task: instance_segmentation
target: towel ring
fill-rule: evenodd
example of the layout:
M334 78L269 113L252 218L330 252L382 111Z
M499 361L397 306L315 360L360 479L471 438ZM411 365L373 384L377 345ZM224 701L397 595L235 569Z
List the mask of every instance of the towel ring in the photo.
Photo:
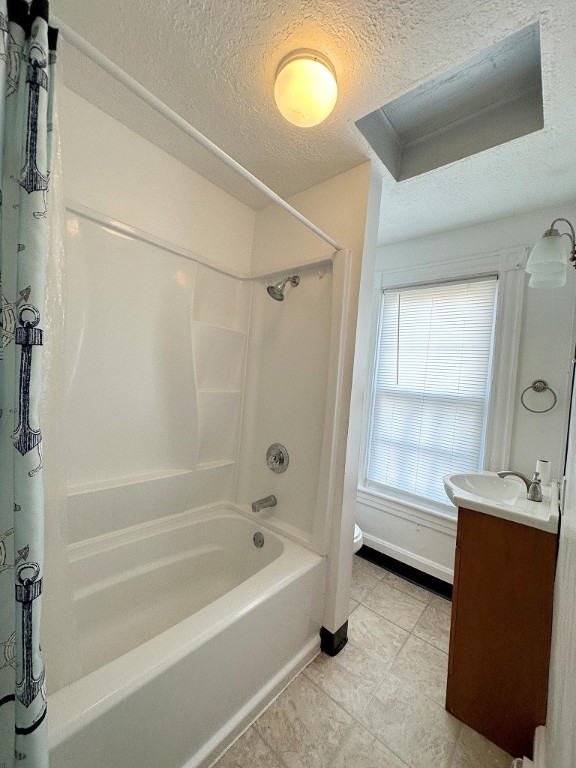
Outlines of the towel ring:
M548 384L545 380L534 380L532 384L525 388L522 393L520 398L521 402L525 409L533 413L545 413L551 411L557 403L557 396L553 389ZM539 410L531 408L525 403L524 398L525 394L530 390L539 393L547 391L551 392L553 399L552 404L547 408Z

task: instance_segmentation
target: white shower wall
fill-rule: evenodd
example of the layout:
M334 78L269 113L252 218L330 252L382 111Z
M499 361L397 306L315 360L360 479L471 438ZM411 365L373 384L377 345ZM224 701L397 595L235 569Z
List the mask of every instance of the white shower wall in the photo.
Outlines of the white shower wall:
M334 297L344 297L343 301L332 304L332 337L337 337L338 353L330 362L329 385L326 418L322 423L315 419L313 425L323 424L323 440L330 457L330 478L324 477L319 484L317 500L316 531L311 543L321 552L328 552L328 562L323 627L335 633L348 618L351 567L365 364L368 329L361 307L369 302L372 288L382 185L382 180L370 163L366 163L291 197L289 202L351 251L346 264L338 255L333 264ZM329 247L277 207L270 206L258 212L254 239L253 268L257 275L275 269L286 274L312 257L318 259L329 255ZM299 361L283 358L285 375L299 382ZM306 442L307 433L300 438Z
M311 544L316 519L315 514L320 472L330 349L331 317L333 283L332 264L328 263L319 267L297 269L301 284L297 287L287 287L284 302L273 301L266 291L267 281L257 281L254 286L251 326L237 500L245 504L273 493L278 499L277 507L262 512L262 516L273 520L284 532L292 534L307 544ZM288 468L283 474L273 474L266 464L266 449L275 442L283 443L291 456Z
M68 266L67 403L65 411L69 530L72 542L222 499L233 499L236 470L250 294L250 285L148 243L117 233L108 226L69 213L67 245ZM221 303L227 307L227 316L222 316Z
M255 212L137 134L64 87L59 87L58 106L62 139L65 190L68 201L80 203L165 240L199 254L205 262L242 275L248 275L251 263L255 221Z
M75 541L234 496L236 478L251 291L250 283L238 278L249 272L255 219L254 212L74 94L62 88L60 104L65 190L68 207L66 227L67 277L67 384L65 417L69 541ZM136 237L117 227L118 222L136 229Z
M329 557L324 625L333 632L346 620L353 522L353 499L358 425L354 423L347 453L348 422L359 280L363 258L375 244L380 188L368 163L295 196L290 202L352 251L334 255L329 246L274 205L255 212L68 90L60 89L60 110L67 217L67 392L65 408L68 544L223 499L248 504L258 497L276 493L279 505L265 514L271 524ZM265 464L266 447L280 440L290 451L290 468L284 475L273 475ZM266 283L295 272L303 279L279 304L266 295ZM47 629L47 648L58 649L57 625ZM51 678L52 691L65 682ZM346 461L348 493L344 493Z

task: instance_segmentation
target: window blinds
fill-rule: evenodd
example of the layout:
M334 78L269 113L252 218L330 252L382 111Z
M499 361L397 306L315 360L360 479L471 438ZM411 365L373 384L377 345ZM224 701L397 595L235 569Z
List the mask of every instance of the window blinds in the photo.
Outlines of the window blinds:
M476 471L482 468L485 429L490 379L497 282L496 276L455 283L447 283L384 291L381 301L369 430L366 475L369 482L388 486L447 504L441 476L456 471Z

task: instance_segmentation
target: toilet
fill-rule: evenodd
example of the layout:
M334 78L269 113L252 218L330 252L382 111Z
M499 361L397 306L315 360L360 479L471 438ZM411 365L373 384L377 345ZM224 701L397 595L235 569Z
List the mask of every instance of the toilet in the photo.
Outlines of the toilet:
M355 553L362 547L363 543L363 536L362 531L359 526L355 524L354 532L353 547L353 552Z

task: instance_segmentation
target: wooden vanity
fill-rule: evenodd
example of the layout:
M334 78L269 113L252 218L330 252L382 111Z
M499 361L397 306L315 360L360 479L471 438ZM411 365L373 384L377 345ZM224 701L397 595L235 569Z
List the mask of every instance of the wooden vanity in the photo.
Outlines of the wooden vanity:
M446 707L454 716L485 736L514 757L532 757L534 730L546 721L547 694L557 542L557 533L459 506Z

